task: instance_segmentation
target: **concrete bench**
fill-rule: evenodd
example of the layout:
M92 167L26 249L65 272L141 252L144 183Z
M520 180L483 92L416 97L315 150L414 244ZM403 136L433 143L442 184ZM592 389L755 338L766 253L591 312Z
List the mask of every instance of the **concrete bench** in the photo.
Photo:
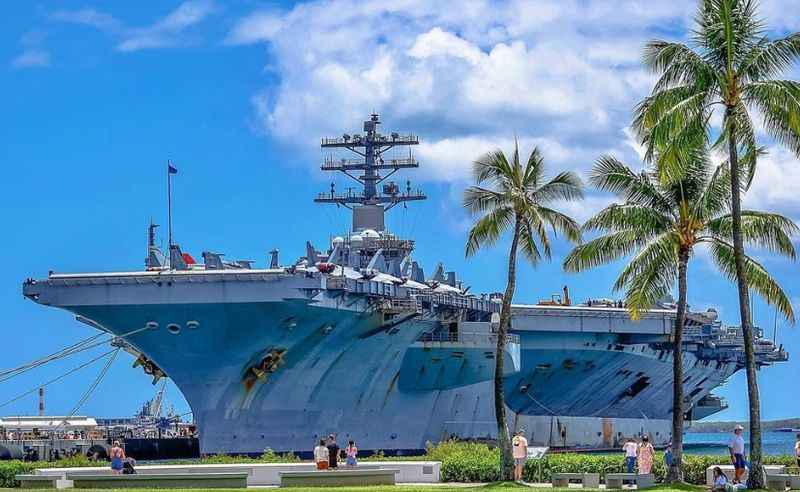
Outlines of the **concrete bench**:
M800 489L800 475L786 474L775 474L767 473L765 478L765 484L767 489L784 491L788 488L792 490Z
M67 473L67 478L73 482L74 488L88 489L103 488L107 489L130 488L247 488L247 473L189 473L185 474L109 475L89 475L78 473Z
M708 467L706 471L706 482L709 487L713 485L714 481L713 476L713 469L718 466L726 475L731 482L734 476L735 471L733 465L729 464L725 464L723 465L713 465ZM783 465L764 465L764 469L766 474L770 475L785 474L787 468ZM742 482L746 483L748 476L748 470L745 470L745 472L742 476Z
M605 475L606 489L621 489L624 481L636 482L637 489L643 489L652 487L655 483L654 475L650 474L622 473L610 473Z
M571 480L572 481L578 481L582 484L584 488L598 489L600 484L600 475L597 473L553 473L551 479L553 487L568 487Z
M395 477L399 470L382 468L360 469L356 469L297 471L280 472L280 487L317 487L395 485Z
M21 474L19 475L15 475L15 480L20 482L20 488L33 489L53 489L57 488L56 482L61 478L57 476L46 476L27 474Z

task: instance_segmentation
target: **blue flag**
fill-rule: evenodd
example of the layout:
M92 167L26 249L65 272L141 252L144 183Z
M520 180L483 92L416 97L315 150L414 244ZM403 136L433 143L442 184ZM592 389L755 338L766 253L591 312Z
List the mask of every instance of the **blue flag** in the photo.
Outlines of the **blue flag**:
M178 172L177 168L173 167L172 165L168 163L168 173L171 174L177 174Z

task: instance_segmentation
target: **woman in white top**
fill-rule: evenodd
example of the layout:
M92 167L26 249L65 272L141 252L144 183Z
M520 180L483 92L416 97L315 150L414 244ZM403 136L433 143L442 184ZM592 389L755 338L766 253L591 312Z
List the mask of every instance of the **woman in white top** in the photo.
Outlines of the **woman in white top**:
M625 452L625 462L627 473L633 473L634 471L637 459L638 446L636 442L632 439L628 439L622 448Z
M325 443L325 440L320 440L319 445L314 448L314 457L318 470L324 470L328 469L329 461L329 451Z
M714 482L710 492L725 492L728 481L727 477L720 467L715 467L713 470L713 478Z

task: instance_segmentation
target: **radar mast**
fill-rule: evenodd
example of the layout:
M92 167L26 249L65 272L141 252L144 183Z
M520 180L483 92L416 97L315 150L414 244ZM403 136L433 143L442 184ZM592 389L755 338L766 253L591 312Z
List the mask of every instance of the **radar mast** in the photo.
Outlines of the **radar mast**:
M347 193L337 193L332 182L330 193L321 193L314 201L318 203L332 203L351 209L353 214L352 227L353 231L362 231L368 229L384 231L384 213L400 203L417 200L423 200L427 197L419 190L412 191L410 181L406 182L405 191L401 191L399 187L394 181L384 181L402 168L418 168L419 164L411 153L411 146L419 144L419 138L414 135L402 135L394 131L388 136L380 134L376 129L380 123L378 114L373 113L363 126L364 134L345 135L335 138L323 138L320 145L324 149L345 149L360 157L350 159L346 158L337 159L331 154L326 156L320 168L324 171L336 171L341 172L361 185L362 190L348 189ZM384 159L384 153L395 147L408 147L409 151L407 158ZM383 182L382 190L377 188ZM364 173L359 175L355 171Z

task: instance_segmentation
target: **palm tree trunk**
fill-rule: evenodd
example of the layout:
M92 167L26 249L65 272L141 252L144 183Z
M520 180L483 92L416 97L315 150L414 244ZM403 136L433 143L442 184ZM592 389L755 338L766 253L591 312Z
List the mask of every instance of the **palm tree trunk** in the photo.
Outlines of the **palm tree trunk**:
M501 462L500 479L504 481L513 480L513 461L510 436L507 424L504 397L503 383L504 363L504 353L505 343L511 316L511 304L515 289L516 258L521 226L519 217L515 221L515 227L508 260L508 276L507 285L501 307L495 356L494 393L496 423L497 427L497 441L501 454Z
M684 417L683 402L684 398L683 383L683 352L682 341L687 309L687 268L689 257L689 250L682 247L679 254L678 275L678 301L676 317L673 333L674 348L673 353L673 387L672 432L672 463L667 474L666 481L670 483L683 482L682 463L682 446Z
M747 485L749 489L764 489L764 483L762 470L760 412L760 403L755 359L754 354L754 341L749 300L749 294L744 264L744 251L741 227L741 205L738 154L736 139L736 128L732 113L732 108L728 108L726 117L730 123L729 132L729 154L731 173L732 205L732 226L735 266L737 279L741 324L744 339L745 359L749 401L750 438L750 461L751 465Z

